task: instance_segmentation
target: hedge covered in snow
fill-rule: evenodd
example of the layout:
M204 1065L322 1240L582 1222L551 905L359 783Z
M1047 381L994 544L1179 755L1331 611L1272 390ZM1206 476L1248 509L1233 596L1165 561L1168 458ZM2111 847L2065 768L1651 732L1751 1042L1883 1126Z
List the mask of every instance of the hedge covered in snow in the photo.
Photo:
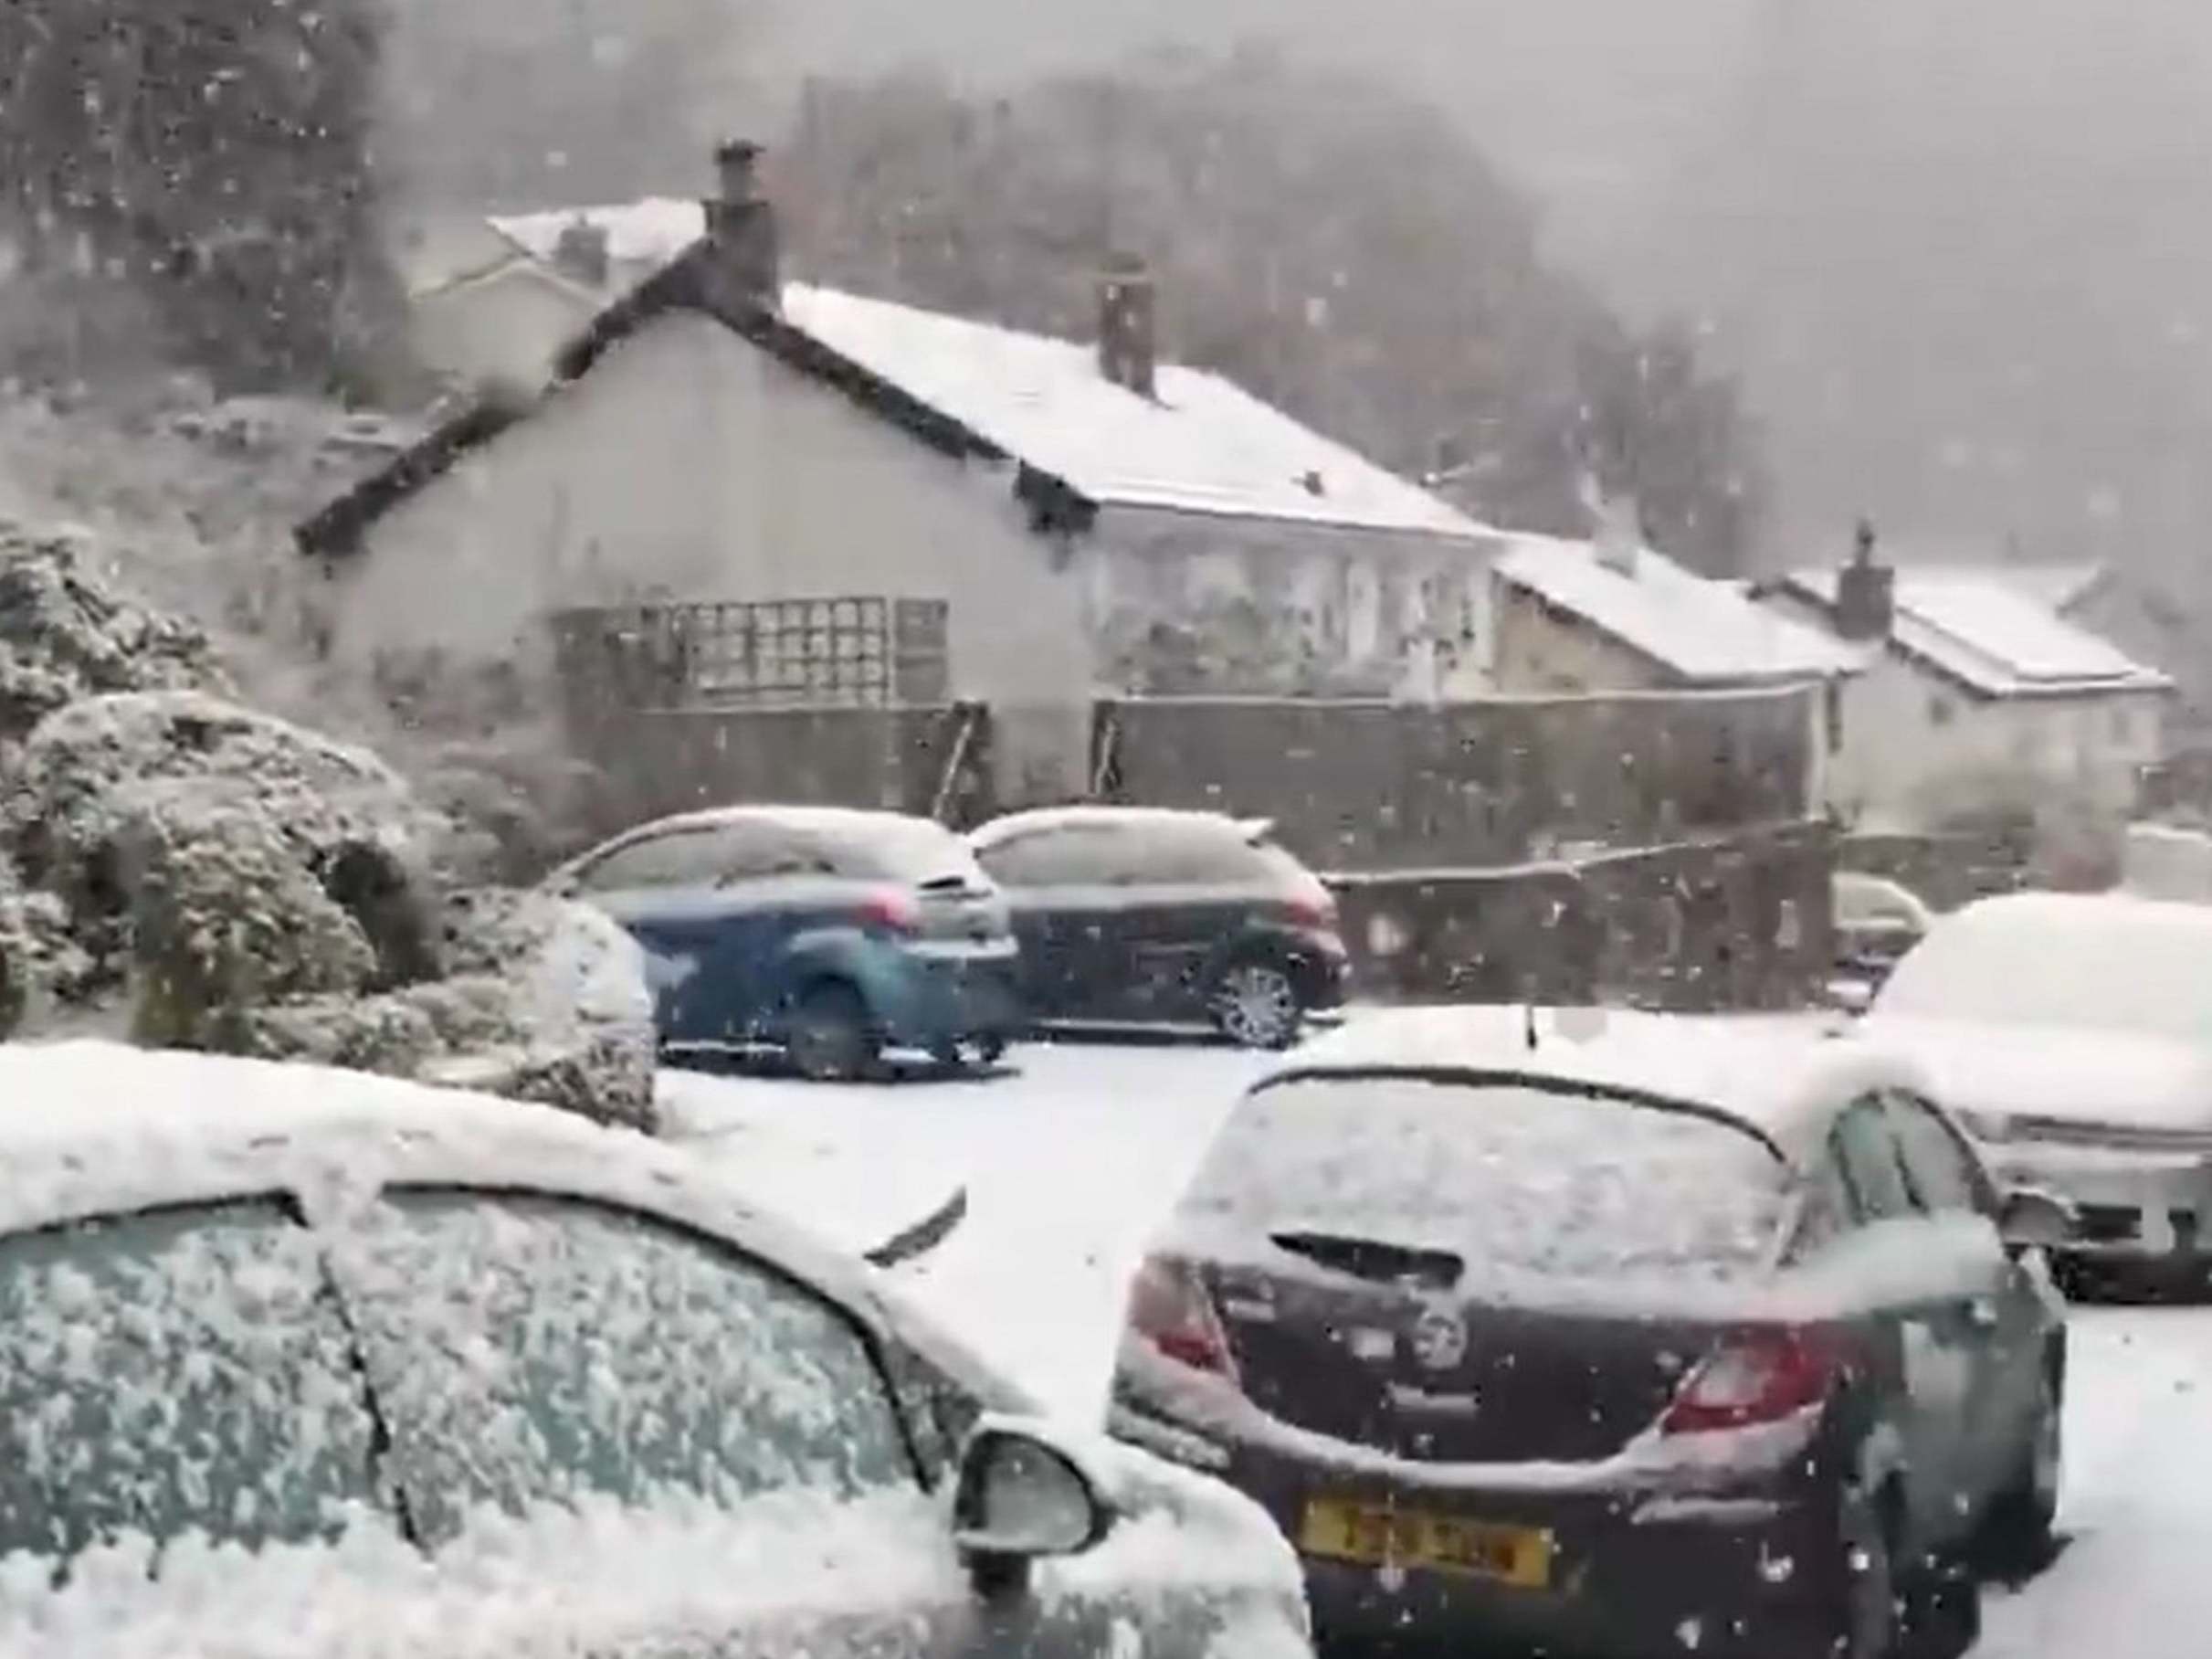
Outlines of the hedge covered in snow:
M450 885L454 826L375 755L239 704L206 638L190 624L129 604L87 574L73 538L25 536L0 525L0 1034L87 1022L121 1030L142 1043L324 1062L405 1076L461 1083L643 1126L651 1121L653 1052L649 1002L637 946L595 910L536 894Z

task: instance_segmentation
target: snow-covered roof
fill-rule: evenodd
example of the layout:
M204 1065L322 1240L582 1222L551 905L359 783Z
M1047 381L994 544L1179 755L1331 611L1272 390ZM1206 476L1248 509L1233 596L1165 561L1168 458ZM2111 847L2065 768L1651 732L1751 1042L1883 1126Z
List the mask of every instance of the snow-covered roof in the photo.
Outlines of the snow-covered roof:
M2057 695L2118 690L2164 691L2171 687L2167 676L2133 661L2111 643L2058 616L1998 567L1898 568L1894 579L1892 644L1979 693L1995 697ZM1786 589L1828 609L1834 607L1838 571L1830 567L1795 572L1785 579Z
M1593 544L1516 534L1510 551L1495 566L1501 578L1620 641L1688 682L1736 683L1816 678L1851 671L1860 665L1856 656L1822 633L1757 604L1736 584L1701 576L1651 548L1638 549L1627 569L1609 565Z
M2070 562L2004 565L1987 572L2049 610L2060 613L2082 599L2108 576L2109 568L2099 561L2074 561Z
M1588 1009L1529 1009L1519 1004L1382 1010L1364 1016L1288 1056L1271 1075L1311 1071L1438 1070L1498 1071L1609 1090L1628 1090L1715 1111L1760 1130L1795 1157L1822 1127L1823 1115L1843 1099L1876 1087L1926 1089L1912 1063L1874 1042L1848 1041L1786 1022ZM1527 1039L1532 1020L1538 1035L1533 1048Z
M820 343L1094 502L1469 538L1495 534L1438 498L1299 423L1218 375L1170 363L1158 365L1154 397L1146 398L1104 376L1092 346L805 284L788 283L782 297L785 321Z
M993 819L974 831L969 839L975 845L988 847L1015 835L1062 828L1089 826L1143 827L1182 824L1216 827L1225 833L1250 836L1265 827L1266 820L1201 810L1150 806L1075 804L1023 810Z
M706 233L702 203L693 199L649 197L630 203L553 208L526 214L492 217L490 221L495 229L541 261L553 259L564 230L580 221L606 233L608 258L617 265L658 267L670 261Z

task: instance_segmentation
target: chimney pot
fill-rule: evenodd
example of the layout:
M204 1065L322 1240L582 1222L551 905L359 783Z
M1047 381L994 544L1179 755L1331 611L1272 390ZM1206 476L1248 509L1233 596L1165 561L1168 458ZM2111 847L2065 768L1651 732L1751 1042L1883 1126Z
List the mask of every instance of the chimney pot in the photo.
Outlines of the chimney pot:
M722 302L774 311L781 308L780 239L774 207L761 190L757 165L763 147L751 140L732 139L717 147L713 156L717 177L717 195L703 204L717 297Z
M1155 396L1157 355L1155 285L1143 260L1123 255L1109 261L1099 280L1100 313L1098 347L1101 371L1107 379L1149 399Z
M1856 531L1852 558L1838 571L1835 604L1835 627L1839 638L1855 642L1871 642L1888 639L1894 621L1894 570L1875 561L1876 532L1870 522L1861 521Z
M553 264L564 274L595 290L606 288L612 271L608 234L605 225L596 225L579 216L562 227L553 248Z

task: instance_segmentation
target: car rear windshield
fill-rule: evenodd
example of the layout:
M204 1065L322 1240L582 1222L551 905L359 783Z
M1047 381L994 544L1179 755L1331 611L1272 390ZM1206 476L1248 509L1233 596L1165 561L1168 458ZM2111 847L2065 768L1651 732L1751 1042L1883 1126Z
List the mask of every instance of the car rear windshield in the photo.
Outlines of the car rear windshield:
M1211 1149L1184 1201L1179 1219L1195 1231L1246 1243L1298 1231L1448 1251L1461 1259L1469 1284L1490 1277L1613 1281L1650 1276L1735 1279L1758 1266L1772 1253L1785 1196L1785 1167L1766 1145L1744 1130L1710 1118L1617 1098L1512 1083L1386 1075L1290 1078L1247 1095Z
M880 820L809 829L806 838L822 850L839 875L909 882L918 886L984 889L989 883L964 841L935 822L888 817Z

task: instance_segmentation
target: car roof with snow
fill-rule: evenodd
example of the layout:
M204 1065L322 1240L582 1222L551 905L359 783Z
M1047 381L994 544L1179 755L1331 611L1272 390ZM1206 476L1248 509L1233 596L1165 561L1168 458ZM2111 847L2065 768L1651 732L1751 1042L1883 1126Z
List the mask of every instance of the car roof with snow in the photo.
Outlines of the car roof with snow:
M1680 1015L1601 1009L1562 1009L1513 1004L1389 1010L1356 1016L1345 1027L1288 1055L1255 1086L1298 1074L1375 1072L1493 1073L1554 1082L1599 1093L1629 1093L1703 1109L1751 1128L1794 1159L1825 1135L1828 1115L1839 1103L1873 1089L1893 1088L1930 1093L1914 1062L1878 1043L1834 1032L1817 1020L1786 1017Z
M1144 827L1204 826L1248 838L1263 835L1272 825L1266 818L1242 818L1213 811L1166 807L1079 804L1021 810L993 819L972 832L971 841L979 846L989 846L1019 834L1084 826Z
M2160 900L2125 893L2077 893L2037 891L2004 894L1976 900L1953 913L1941 924L1946 932L2021 939L2044 937L2055 942L2092 938L2157 935L2180 940L2195 939L2212 950L2212 906L2180 901Z
M840 832L858 838L891 832L909 833L917 827L934 828L953 840L958 838L929 818L887 810L811 805L745 804L692 810L649 820L605 839L562 868L571 872L588 861L633 843L666 834L750 824L765 824L800 832Z
M543 1191L637 1209L702 1231L767 1260L860 1313L884 1313L869 1270L751 1201L701 1159L639 1133L599 1125L570 1112L337 1068L74 1041L0 1044L0 1235L165 1206L289 1191L310 1215L393 1184Z

